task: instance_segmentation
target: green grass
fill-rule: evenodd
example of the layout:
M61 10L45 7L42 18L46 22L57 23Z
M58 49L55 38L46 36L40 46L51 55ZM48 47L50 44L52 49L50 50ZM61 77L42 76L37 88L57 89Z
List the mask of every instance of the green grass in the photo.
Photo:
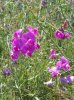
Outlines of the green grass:
M57 89L56 91L56 86L51 88L48 87L43 84L44 82L49 80L50 78L51 80L51 76L47 69L48 69L49 66L54 66L55 60L51 61L48 59L49 55L49 52L52 47L54 47L57 52L66 57L70 60L71 64L71 67L73 70L74 66L74 27L72 27L72 23L74 22L74 9L73 5L71 5L65 0L47 0L48 3L47 4L45 7L41 6L41 0L1 0L0 3L0 100L60 100L65 100L66 97L74 98L74 84L73 84L66 86L68 90L67 93L67 94L63 91L62 90L59 94ZM11 48L11 40L14 31L20 28L23 28L26 33L26 26L29 25L30 25L34 27L38 27L39 32L37 36L37 40L40 44L41 48L35 53L34 53L32 58L27 57L25 56L21 56L18 60L17 64L13 64L9 56ZM61 41L61 48L59 45L59 41L55 39L53 35L54 31L62 25L62 22L66 19L68 22L68 27L66 30L70 32L72 35L69 41L65 40ZM2 74L2 69L6 67L12 69L12 73L9 77L8 75L7 77ZM70 71L71 75L74 75L74 71ZM61 95L62 93L62 99L61 99Z

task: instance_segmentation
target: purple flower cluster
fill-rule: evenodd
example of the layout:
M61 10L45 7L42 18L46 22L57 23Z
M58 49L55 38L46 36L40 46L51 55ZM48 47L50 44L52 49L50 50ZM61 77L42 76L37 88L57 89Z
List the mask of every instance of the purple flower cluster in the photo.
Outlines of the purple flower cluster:
M71 35L69 32L65 32L60 30L56 30L54 34L54 36L55 38L60 40L64 39L68 39L72 36Z
M56 62L56 66L51 68L48 68L48 71L51 73L52 77L57 77L61 70L68 71L70 71L71 68L70 67L69 60L63 56L62 56L59 61ZM69 75L64 77L61 76L60 78L60 82L63 84L69 84L73 82L74 82L74 76ZM54 57L54 60L57 56L57 55L54 49L52 49L51 48L50 53L49 59L53 59ZM47 83L49 83L48 81Z
M69 71L70 69L70 67L68 59L64 58L66 57L61 57L59 61L57 61L56 66L52 68L49 68L49 72L51 73L52 77L56 77L59 73L61 69L65 71ZM67 22L65 21L64 20L63 29L62 27L59 29L55 31L54 36L56 39L60 40L65 39L69 39L71 35L70 33L66 32L64 32L64 30L67 26ZM52 49L51 48L50 53L49 59L57 58L57 55L54 49Z
M52 68L48 68L48 71L51 73L52 77L56 77L59 73L61 69L62 70L69 71L70 69L69 60L64 57L61 57L59 61L57 61L56 66Z
M65 32L66 27L67 29L68 24L66 20L65 19L61 27L62 28L60 28L54 32L54 37L59 40L65 39L69 39L71 36L72 35L68 32Z
M28 26L27 29L28 31L25 33L24 34L22 29L18 29L18 30L14 32L14 35L11 41L12 47L11 54L10 52L10 57L13 61L17 61L17 60L20 55L21 54L26 55L30 57L32 56L33 52L35 52L38 48L39 50L40 46L36 41L36 36L38 32L38 29L37 28L33 28L30 26Z
M66 71L70 71L70 69L69 60L67 59L63 56L63 57L60 58L60 59L56 64L58 70L62 69Z
M60 76L60 80L62 84L69 84L73 82L74 82L74 76L68 75L69 76L61 77Z

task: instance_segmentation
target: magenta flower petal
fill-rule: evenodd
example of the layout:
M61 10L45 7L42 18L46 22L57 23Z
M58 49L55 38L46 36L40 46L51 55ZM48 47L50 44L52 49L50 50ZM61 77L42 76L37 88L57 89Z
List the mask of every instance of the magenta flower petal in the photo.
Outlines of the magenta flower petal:
M22 34L23 29L18 29L18 30L14 32L14 36L15 38L19 38L23 35Z
M38 32L38 28L32 28L31 26L27 26L27 30L32 34L33 34L35 37Z
M13 51L18 53L19 52L19 48L17 46L13 46L12 49Z
M17 61L18 57L19 57L19 51L18 53L16 52L11 51L10 56L10 57L13 61Z
M55 38L60 40L65 38L65 36L64 32L57 30L54 34L54 36Z
M68 59L63 56L64 57L60 57L62 58L60 59L62 63L69 63Z
M47 70L51 73L52 77L57 77L58 73L59 75L59 70L55 67L51 68L50 68Z
M24 33L22 37L22 40L25 42L27 42L28 39L32 39L32 41L35 41L35 36L29 32L25 33Z
M33 31L34 36L36 36L38 33L38 28L34 28Z
M26 53L27 56L32 57L32 52L28 51Z
M49 59L54 59L58 56L57 55L54 49L52 49L51 48L50 53Z
M56 39L60 40L64 39L68 39L72 36L71 35L69 32L65 32L61 29L63 28L60 29L55 31L54 36Z
M62 69L66 70L70 70L70 67L68 59L64 58L66 57L61 57Z
M61 59L56 63L56 67L58 70L62 69L68 71L70 71L70 67L68 59L64 58L66 57L61 57Z
M60 70L62 67L62 62L60 61L59 60L56 64L57 69Z
M65 38L69 39L71 36L71 34L69 33L65 33Z
M17 47L18 49L22 49L21 48L23 44L22 40L21 39L13 38L11 41L12 49L14 46Z
M68 64L63 64L62 67L63 71L64 70L70 71L70 65Z
M40 45L36 43L35 44L35 49L37 49L35 50L40 49Z

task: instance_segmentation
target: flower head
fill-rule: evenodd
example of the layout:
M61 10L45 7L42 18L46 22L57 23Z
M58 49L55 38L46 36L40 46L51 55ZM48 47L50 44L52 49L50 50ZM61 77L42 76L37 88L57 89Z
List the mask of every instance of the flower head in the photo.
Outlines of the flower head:
M57 57L57 55L54 49L52 49L51 48L50 53L49 59L52 59Z
M64 39L65 38L65 34L61 31L57 30L54 34L54 37L60 40Z
M69 39L71 36L71 34L69 33L65 33L65 38Z
M32 28L31 26L27 26L27 30L32 34L33 34L35 37L38 32L38 28L34 27L36 28Z
M70 67L68 59L64 58L66 57L61 57L61 58L56 64L57 69L60 70L61 69L69 71L70 69Z
M54 37L59 40L65 39L69 39L71 36L71 34L67 32L62 31L59 29L60 30L56 30L54 34Z
M65 77L63 77L61 76L60 80L62 84L72 84L70 83L74 82L74 76L69 75Z
M10 75L11 74L11 70L8 68L4 68L2 72L3 72L3 75Z
M51 73L52 77L57 77L58 73L59 75L59 70L55 67L51 68L48 68L48 71Z
M20 56L20 54L26 55L30 57L31 57L34 52L38 49L40 48L40 46L36 41L36 35L38 32L38 28L33 28L30 26L27 27L28 32L24 33L23 33L22 29L20 29L14 32L14 35L11 41L12 49L10 54L10 58L14 61L17 61L18 57Z

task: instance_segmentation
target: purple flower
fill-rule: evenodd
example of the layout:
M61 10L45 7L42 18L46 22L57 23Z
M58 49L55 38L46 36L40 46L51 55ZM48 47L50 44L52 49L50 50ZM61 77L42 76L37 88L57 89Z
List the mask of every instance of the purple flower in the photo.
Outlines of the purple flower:
M11 74L11 70L8 68L4 68L2 72L3 72L3 75L10 75Z
M54 36L55 38L60 40L64 39L68 39L72 36L71 35L70 33L65 33L67 32L62 31L59 29L60 30L56 30L54 34Z
M57 77L58 73L59 75L59 70L55 67L51 68L48 68L48 71L51 73L52 77Z
M17 38L13 37L11 41L12 49L15 47L16 47L20 50L23 44L22 37L21 38Z
M56 64L57 69L60 70L62 67L62 62L60 61L59 60Z
M72 84L70 83L74 82L74 76L69 75L65 77L63 77L61 76L60 80L62 84Z
M33 53L34 52L41 47L40 46L40 45L35 42L31 39L28 39L27 41L22 48L21 51L23 55L27 55L31 57Z
M64 39L65 37L65 35L62 31L58 30L54 33L54 37L60 40Z
M53 59L54 57L54 60L57 56L57 55L54 49L52 49L51 48L50 53L49 59Z
M69 39L71 36L71 34L69 33L65 33L65 38Z
M34 27L36 28L32 28L31 26L27 26L27 30L35 36L36 36L36 35L38 32L38 28Z
M47 1L46 0L42 0L42 5L45 6L47 5Z
M20 29L14 32L14 35L11 41L12 49L10 54L10 58L14 61L18 61L17 60L20 55L21 54L26 55L30 57L31 57L34 52L38 49L40 48L40 46L36 41L36 36L38 32L38 28L33 28L30 26L27 27L28 32L24 33L23 33L22 29Z
M63 56L62 56L60 60L63 62L61 63L69 63L68 59Z
M61 58L56 64L57 69L60 70L61 69L69 71L70 69L70 67L68 59L64 58L66 57L61 57Z

